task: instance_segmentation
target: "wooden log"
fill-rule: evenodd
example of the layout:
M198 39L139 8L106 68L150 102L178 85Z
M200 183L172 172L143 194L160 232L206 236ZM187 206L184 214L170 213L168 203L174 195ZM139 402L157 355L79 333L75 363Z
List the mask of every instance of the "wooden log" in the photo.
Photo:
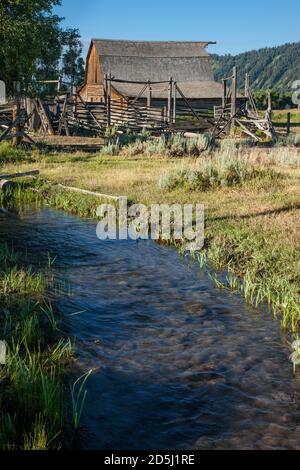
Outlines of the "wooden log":
M9 180L21 177L34 176L38 176L40 172L38 171L40 170L30 170L32 171L21 172L9 174L0 175L0 180Z
M147 95L147 107L151 108L152 96L152 90L151 85L149 80L147 87L148 90Z
M240 120L236 119L236 123L238 123L245 133L251 137L258 142L259 142L259 138L244 125Z
M76 85L72 84L72 102L73 110L73 114L76 115L77 109L77 96L78 92L77 87Z
M287 126L287 122L273 122L273 126L277 128L286 128ZM300 123L291 122L290 125L290 129L295 128L300 128Z
M17 124L18 120L19 122L20 117L18 116L17 118L13 120L12 124L6 128L6 129L0 136L0 142L5 139Z
M20 109L18 105L15 105L13 109L13 121L15 124L13 128L12 129L13 133L13 137L12 142L13 146L17 146L21 141L20 137L17 137L17 133L19 132L20 128L20 119L18 119L18 114L19 116Z
M271 91L269 91L268 94L268 108L267 110L269 114L271 114L273 109L272 108L272 98Z
M250 77L249 73L246 73L245 76L245 97L248 98L249 98L250 88Z
M12 182L7 180L3 180L5 179L1 180L0 181L0 190L3 190L8 189L12 186Z
M7 356L7 346L5 341L3 340L1 340L0 343L0 365L4 365L6 364Z
M73 187L70 187L60 184L58 186L68 191L75 192L83 194L95 196L100 198L111 199L117 201L119 201L120 198L116 196L109 195L91 191Z
M21 91L21 85L19 81L13 83L14 92L15 100L15 104L13 108L13 121L15 121L15 125L13 129L13 137L12 142L14 146L16 146L21 143L22 139L23 138L19 135L20 136L16 136L21 129L21 125L20 127L21 120L16 118L20 115L21 105L20 95Z
M91 117L100 130L100 131L104 131L103 130L100 124L97 119L93 113L88 107L87 105L82 98L80 94L79 92L77 96L85 108L89 113Z
M181 97L184 101L187 106L195 117L199 120L201 120L201 119L197 113L195 111L192 106L188 101L183 93L179 87L177 83L176 85L176 88Z
M145 81L139 81L125 80L115 79L114 77L113 82L118 83L132 84L136 84L145 85ZM150 82L152 85L157 84L168 84L170 80L168 81L150 81Z
M42 101L38 98L36 101L36 108L39 116L41 120L42 126L44 129L45 133L48 133L48 135L55 135L52 125L52 124L47 114L46 110Z
M183 135L183 137L190 138L199 138L199 133L189 132L185 132L181 135Z
M142 97L146 90L147 90L148 84L144 85L144 86L136 97L132 102L129 102L130 105L132 105L136 104L138 100ZM119 103L120 105L120 101L114 101L115 103Z
M66 134L66 136L70 136L69 128L68 126L67 113L68 95L66 95L64 101L62 113L59 122L59 127L58 134L61 135L62 133L63 126L64 126Z
M223 84L223 89L222 104L222 108L224 109L226 105L227 97L227 80L225 79L222 80Z

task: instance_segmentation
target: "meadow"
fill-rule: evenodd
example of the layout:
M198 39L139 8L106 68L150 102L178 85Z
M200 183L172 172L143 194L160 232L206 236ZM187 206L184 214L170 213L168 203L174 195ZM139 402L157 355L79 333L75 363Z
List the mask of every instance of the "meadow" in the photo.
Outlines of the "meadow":
M262 148L255 147L248 142L224 141L216 148L204 151L206 147L205 137L190 140L175 138L170 141L146 139L139 139L122 145L114 139L99 152L92 154L79 153L67 154L42 152L37 150L29 154L21 150L12 150L5 144L0 147L1 173L39 169L42 176L37 180L29 182L14 192L15 202L28 198L39 202L44 201L56 208L75 213L83 217L95 217L100 199L65 191L58 184L71 186L115 196L127 196L130 201L149 205L153 203L201 203L205 205L205 249L198 255L201 266L208 263L216 272L216 283L222 288L230 288L242 294L247 301L255 305L267 304L276 316L280 317L283 330L291 332L296 336L299 329L300 301L299 297L300 263L299 211L300 207L300 161L299 136L293 135L273 146ZM227 280L221 282L218 273L227 273Z

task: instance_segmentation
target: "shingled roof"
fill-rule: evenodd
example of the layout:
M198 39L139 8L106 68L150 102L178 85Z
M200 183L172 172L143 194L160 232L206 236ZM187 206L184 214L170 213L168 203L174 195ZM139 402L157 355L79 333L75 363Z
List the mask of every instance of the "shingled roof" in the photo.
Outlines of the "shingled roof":
M194 56L208 57L208 53L205 48L212 43L208 42L177 42L173 41L165 42L153 41L155 42L143 41L113 40L105 39L93 39L92 41L95 45L98 51L99 55L105 56L148 57L196 57Z
M214 81L209 55L206 48L210 42L156 42L134 41L95 39L91 41L95 46L100 58L102 75L110 74L115 78L120 80L145 82L149 80L153 82L166 81L171 77L178 83L187 98L222 98L222 85ZM140 88L133 84L113 83L114 88L123 95L130 97L135 96L140 92ZM153 87L152 98L163 98L167 97L168 90Z

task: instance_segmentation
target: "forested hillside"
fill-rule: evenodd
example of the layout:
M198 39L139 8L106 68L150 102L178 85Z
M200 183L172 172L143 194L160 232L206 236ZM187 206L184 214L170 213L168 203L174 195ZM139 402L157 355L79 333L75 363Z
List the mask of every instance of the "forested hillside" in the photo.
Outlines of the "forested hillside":
M253 88L258 90L267 89L275 89L282 92L287 92L291 91L291 83L296 80L300 80L300 42L287 44L277 47L261 49L240 54L235 56L229 55L221 56L213 55L213 65L216 79L220 80L224 77L230 76L234 65L238 66L239 72L239 86L242 87L244 78L246 71L250 72L251 78L251 83Z

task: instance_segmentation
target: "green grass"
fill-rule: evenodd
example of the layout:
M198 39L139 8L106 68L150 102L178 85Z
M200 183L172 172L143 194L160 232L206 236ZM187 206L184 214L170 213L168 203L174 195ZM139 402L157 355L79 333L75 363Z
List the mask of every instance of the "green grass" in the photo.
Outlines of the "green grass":
M85 388L86 384L93 371L91 370L86 373L77 379L73 384L71 388L72 410L72 422L73 428L77 433L80 428L83 411L85 404L87 396L87 391Z
M14 293L22 295L27 294L43 294L45 290L46 282L45 278L41 273L35 274L32 273L31 269L24 270L24 269L19 270L16 266L9 271L4 273L1 277L0 284L0 288L3 294L3 295L14 294Z
M296 334L300 326L300 309L299 278L295 278L295 263L297 259L298 249L291 247L284 248L275 243L276 234L268 233L253 233L247 227L242 228L228 225L225 230L219 227L209 240L205 251L206 259L210 265L218 271L227 270L226 282L221 282L219 276L214 276L217 286L233 290L242 294L247 302L257 307L267 305L273 313L281 318L282 329L286 332L291 331ZM268 237L274 240L273 250L270 252L268 245L269 241Z
M16 163L22 161L26 158L27 154L24 150L12 147L10 143L6 142L5 142L0 145L0 163Z
M22 265L22 261L27 261L21 253L16 253L5 244L0 246L0 317L1 339L7 343L7 357L6 364L0 368L0 449L43 450L61 448L66 416L66 398L64 366L72 354L72 346L69 340L62 339L59 329L59 318L55 315L53 307L46 300L49 281L49 271L36 273L32 269Z
M287 121L287 113L288 112L283 112L278 110L276 110L272 112L272 118L274 122L282 123L286 123ZM297 110L291 110L289 111L291 114L291 122L294 123L300 123L300 112Z

